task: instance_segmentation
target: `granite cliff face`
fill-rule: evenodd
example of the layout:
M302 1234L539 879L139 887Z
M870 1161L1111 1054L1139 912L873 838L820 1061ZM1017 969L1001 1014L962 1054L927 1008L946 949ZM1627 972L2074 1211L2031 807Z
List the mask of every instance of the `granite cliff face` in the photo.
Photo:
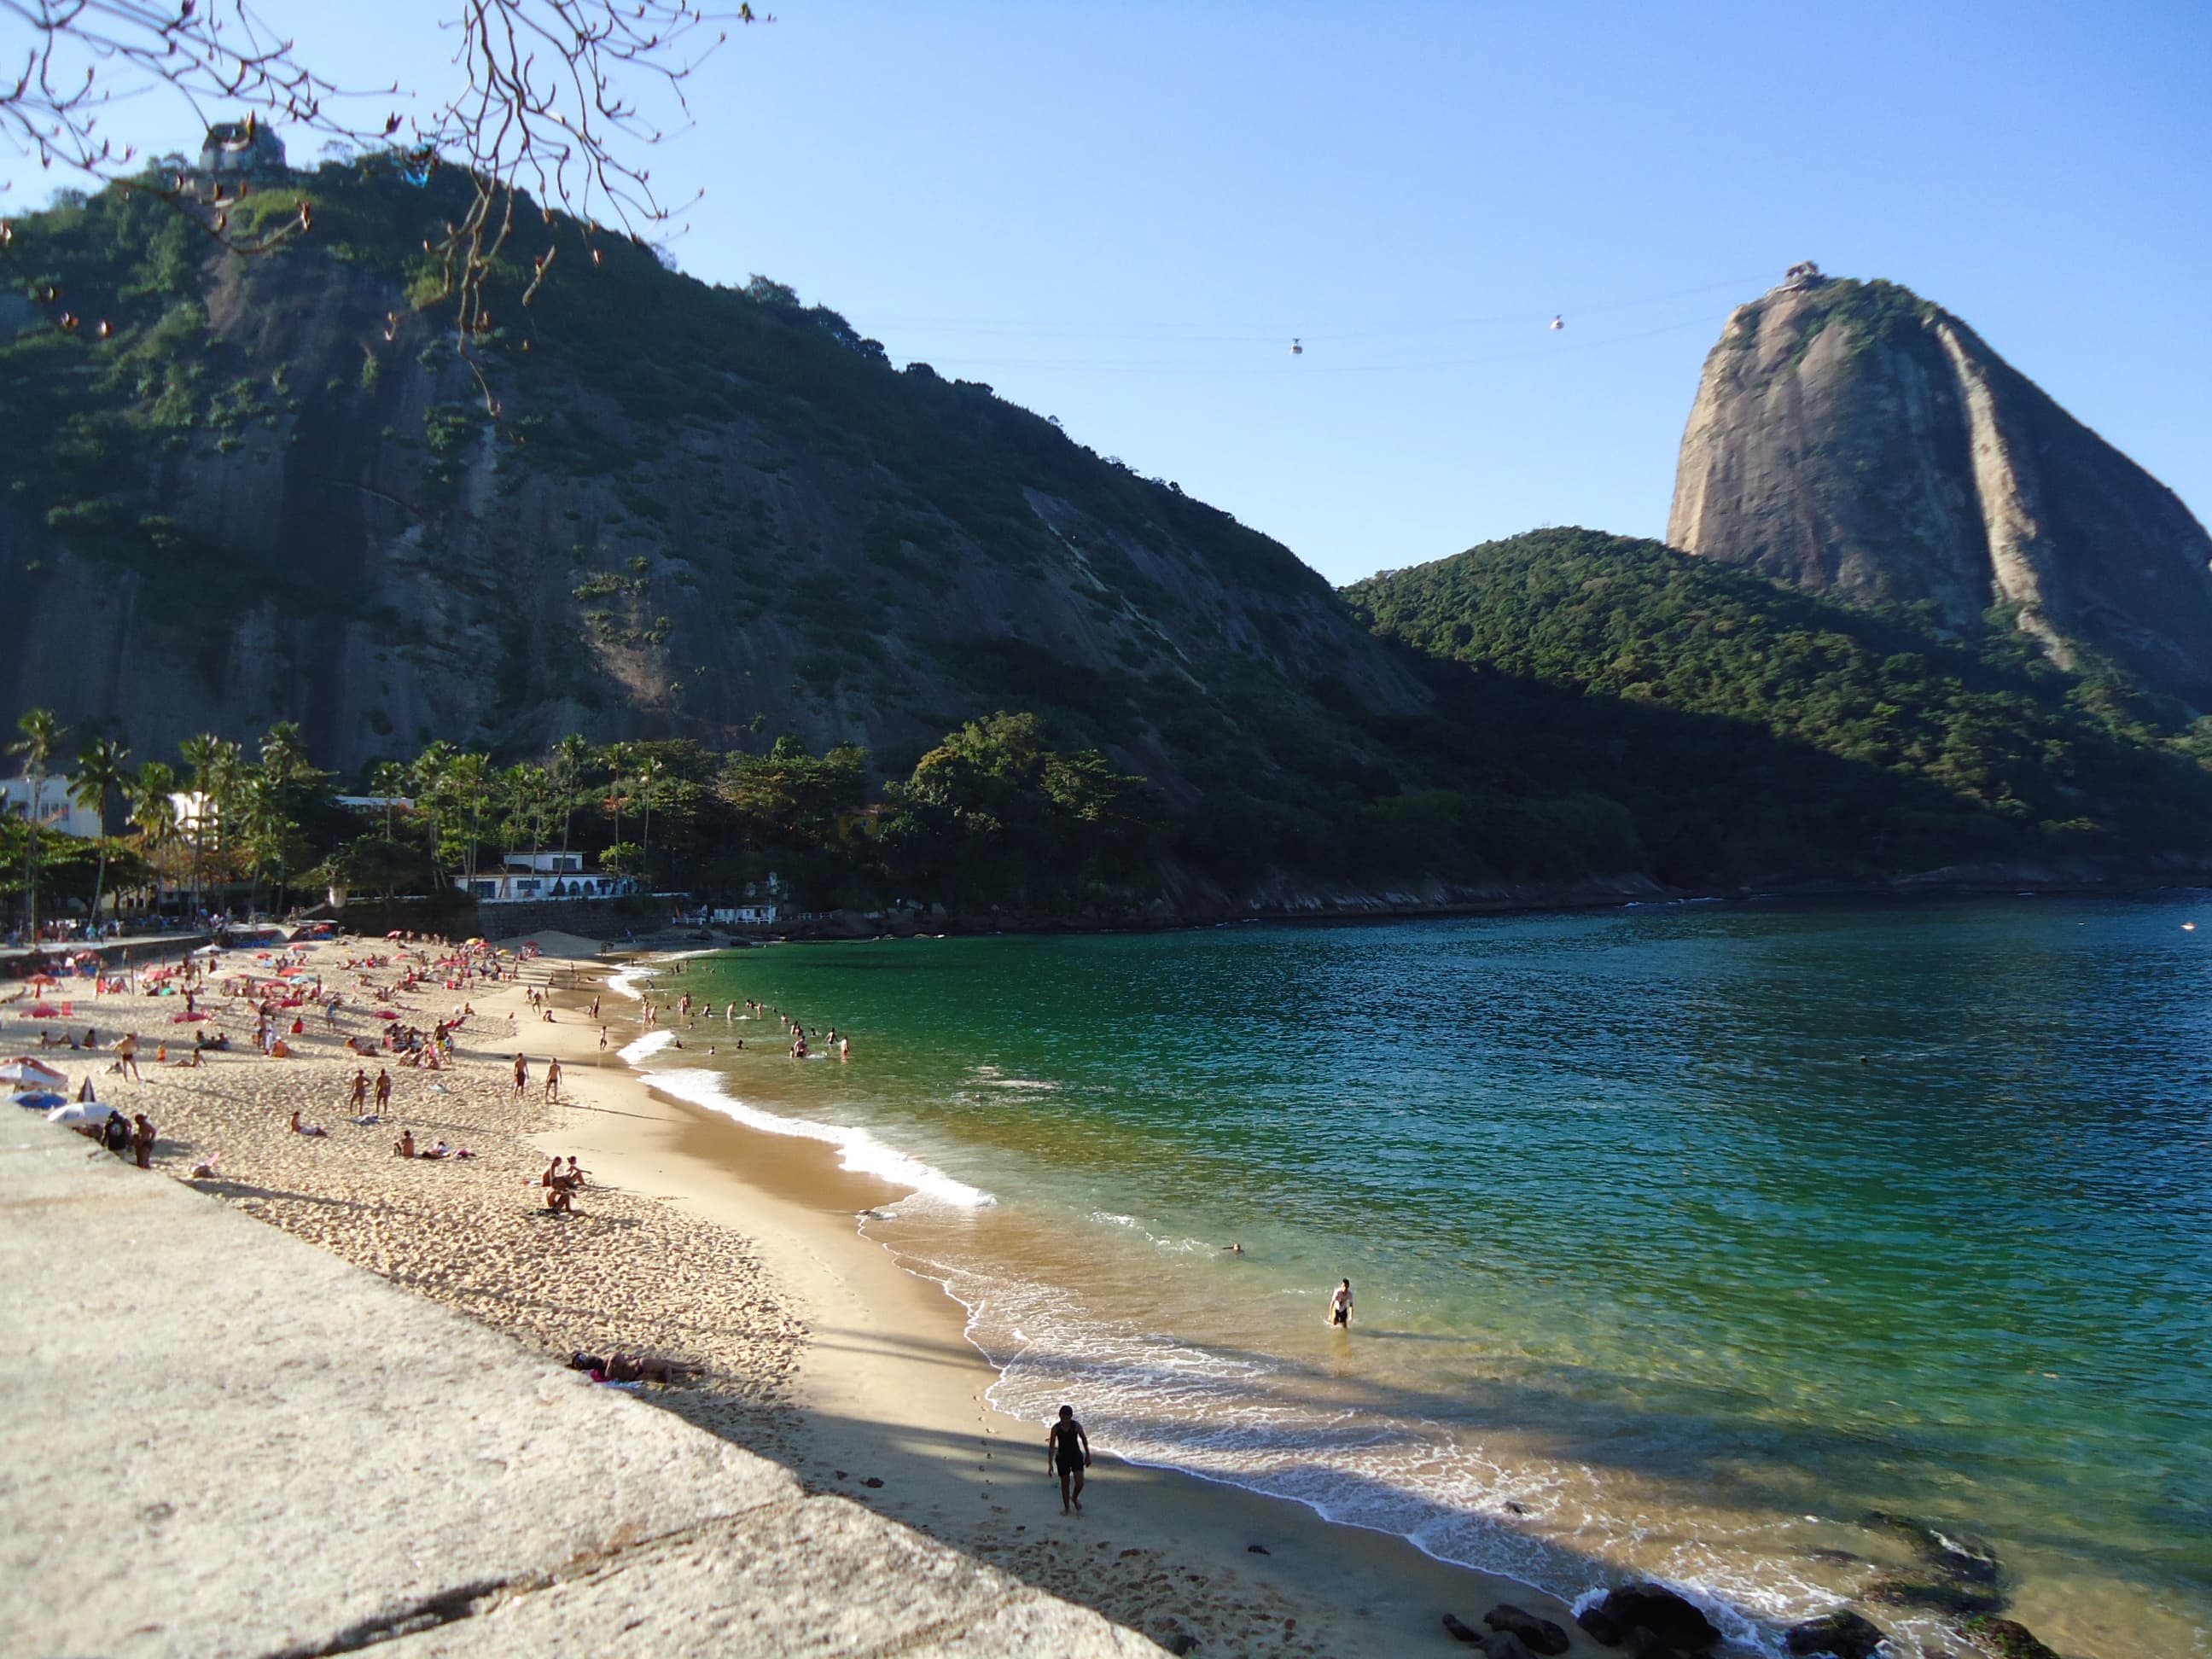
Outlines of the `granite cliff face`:
M2212 538L2172 492L2067 413L1957 319L1892 283L1815 279L1794 283L1735 310L1708 359L1682 443L1667 540L1674 546L1858 604L1930 601L1945 623L1963 628L2001 605L2065 668L2102 657L2197 709L2212 708Z
M198 730L251 738L276 720L298 720L319 762L347 771L439 738L510 754L541 750L563 732L757 746L779 732L866 744L895 774L957 722L1000 708L1032 708L1178 793L1206 758L1226 757L1261 778L1340 728L1423 708L1424 691L1287 550L1162 481L1143 479L982 387L887 363L881 347L775 283L715 289L664 269L645 246L602 237L593 262L571 234L534 308L478 351L498 411L454 349L445 307L416 310L423 229L453 205L402 180L332 169L288 181L281 201L313 196L317 234L280 254L240 258L145 204L101 198L21 222L17 240L79 314L114 326L62 335L24 307L0 321L0 406L12 447L0 460L0 602L15 623L1 678L7 702L122 731L141 755L161 755Z

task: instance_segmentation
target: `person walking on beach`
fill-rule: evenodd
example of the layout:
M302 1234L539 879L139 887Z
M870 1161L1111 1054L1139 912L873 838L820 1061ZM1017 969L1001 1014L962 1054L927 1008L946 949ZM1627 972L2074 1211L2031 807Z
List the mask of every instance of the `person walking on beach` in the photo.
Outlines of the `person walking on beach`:
M559 1092L562 1073L558 1059L549 1059L544 1089L544 1098L549 1102L557 1100Z
M123 1074L135 1079L140 1077L137 1059L138 1044L136 1032L127 1034L116 1048L118 1067Z
M145 1115L136 1115L131 1142L137 1166L143 1170L150 1169L150 1158L156 1138L155 1127Z
M364 1110L368 1088L368 1080L363 1069L358 1068L350 1086L350 1103L356 1115L360 1115Z
M514 1070L514 1093L518 1097L523 1096L526 1089L528 1079L528 1062L525 1055L518 1054L515 1058Z
M1353 1293L1348 1278L1342 1279L1330 1298L1329 1322L1332 1326L1348 1328L1354 1305Z
M386 1069L381 1066L374 1087L374 1102L379 1114L383 1113L388 1106L392 1091L392 1082Z
M1062 1494L1063 1513L1081 1512L1080 1495L1091 1459L1085 1431L1075 1419L1072 1406L1063 1405L1059 1408L1058 1420L1049 1425L1048 1435L1048 1472L1057 1473Z

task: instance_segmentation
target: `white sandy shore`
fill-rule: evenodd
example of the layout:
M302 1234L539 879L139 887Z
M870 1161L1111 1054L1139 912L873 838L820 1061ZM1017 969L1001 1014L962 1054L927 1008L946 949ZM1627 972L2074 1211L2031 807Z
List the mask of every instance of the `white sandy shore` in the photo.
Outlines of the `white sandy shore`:
M1431 1561L1403 1540L1328 1524L1300 1506L1101 1456L1082 1516L1061 1517L1040 1425L1003 1417L982 1397L994 1375L963 1335L963 1310L857 1232L854 1212L901 1196L898 1188L839 1170L830 1147L754 1131L651 1091L613 1053L634 1030L636 1004L605 995L611 1045L604 1055L581 1007L612 970L587 942L551 937L525 981L553 992L555 1021L535 1017L515 985L367 1000L347 959L387 948L354 942L314 947L307 961L349 999L336 1036L312 1010L295 1060L264 1060L250 1053L251 1011L216 1005L239 1051L194 1069L155 1066L148 1057L181 1003L167 998L79 998L69 1029L141 1032L143 1082L107 1076L108 1056L37 1049L37 1027L12 1018L0 1047L59 1060L74 1083L93 1071L103 1097L157 1122L156 1167L177 1177L219 1151L219 1176L202 1189L556 1355L619 1346L684 1359L704 1368L696 1382L647 1395L695 1423L787 1463L810 1488L851 1497L1157 1638L1196 1638L1200 1656L1436 1654L1465 1651L1441 1627L1446 1610L1472 1622L1502 1599L1567 1626L1580 1652L1599 1653L1558 1603L1512 1583ZM348 1084L361 1062L339 1040L380 1029L370 1007L392 1007L425 1029L465 1000L477 1011L459 1036L459 1064L434 1074L397 1066L391 1121L362 1128L346 1122ZM550 1216L535 1179L555 1152L577 1155L593 1176L573 1218ZM401 1127L475 1152L468 1161L405 1161L390 1152ZM567 1068L560 1102L545 1103L539 1081L549 1054ZM514 1096L510 1057L520 1047L536 1061L528 1094ZM292 1134L295 1106L328 1136Z

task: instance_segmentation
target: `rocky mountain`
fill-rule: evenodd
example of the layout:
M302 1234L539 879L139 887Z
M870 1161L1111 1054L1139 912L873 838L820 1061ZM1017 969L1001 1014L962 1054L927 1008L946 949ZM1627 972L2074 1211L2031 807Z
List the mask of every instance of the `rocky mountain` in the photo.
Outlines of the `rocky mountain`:
M1424 690L1288 550L1161 480L1145 480L979 386L890 365L881 347L774 282L714 289L667 270L643 244L526 216L556 258L527 310L528 256L499 268L489 302L502 325L463 359L423 242L459 210L461 182L369 163L275 179L229 210L232 234L312 209L313 233L254 258L227 252L162 204L114 190L17 222L11 254L45 307L18 304L0 361L0 601L15 622L2 677L9 702L118 729L149 756L202 729L242 737L295 719L319 763L348 772L439 738L518 755L575 729L595 739L689 737L719 750L775 736L866 744L892 776L958 721L1000 708L1033 709L1184 799L1226 768L1254 792L1369 763L1364 724L1425 707Z
M1946 626L1964 629L1997 606L2063 667L2111 665L2199 711L2212 708L2212 539L2172 492L2067 413L1957 318L1894 284L1800 276L1733 313L1707 361L1681 447L1667 541L1688 551L1860 604L1923 602Z

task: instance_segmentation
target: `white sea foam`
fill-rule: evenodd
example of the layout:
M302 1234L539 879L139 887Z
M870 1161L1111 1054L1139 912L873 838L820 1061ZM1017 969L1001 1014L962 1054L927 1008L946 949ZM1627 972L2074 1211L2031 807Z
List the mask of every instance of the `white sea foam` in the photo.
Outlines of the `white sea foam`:
M651 1055L666 1048L677 1040L675 1032L666 1030L656 1030L644 1033L618 1051L620 1059L634 1066L639 1065Z
M702 1068L647 1072L653 1087L720 1114L760 1132L819 1141L837 1148L841 1167L852 1172L875 1176L909 1189L914 1199L963 1210L983 1208L996 1202L992 1195L890 1146L866 1129L779 1115L750 1105L729 1095L723 1073ZM649 1036L623 1050L627 1060ZM664 1042L672 1040L669 1033L656 1033Z

